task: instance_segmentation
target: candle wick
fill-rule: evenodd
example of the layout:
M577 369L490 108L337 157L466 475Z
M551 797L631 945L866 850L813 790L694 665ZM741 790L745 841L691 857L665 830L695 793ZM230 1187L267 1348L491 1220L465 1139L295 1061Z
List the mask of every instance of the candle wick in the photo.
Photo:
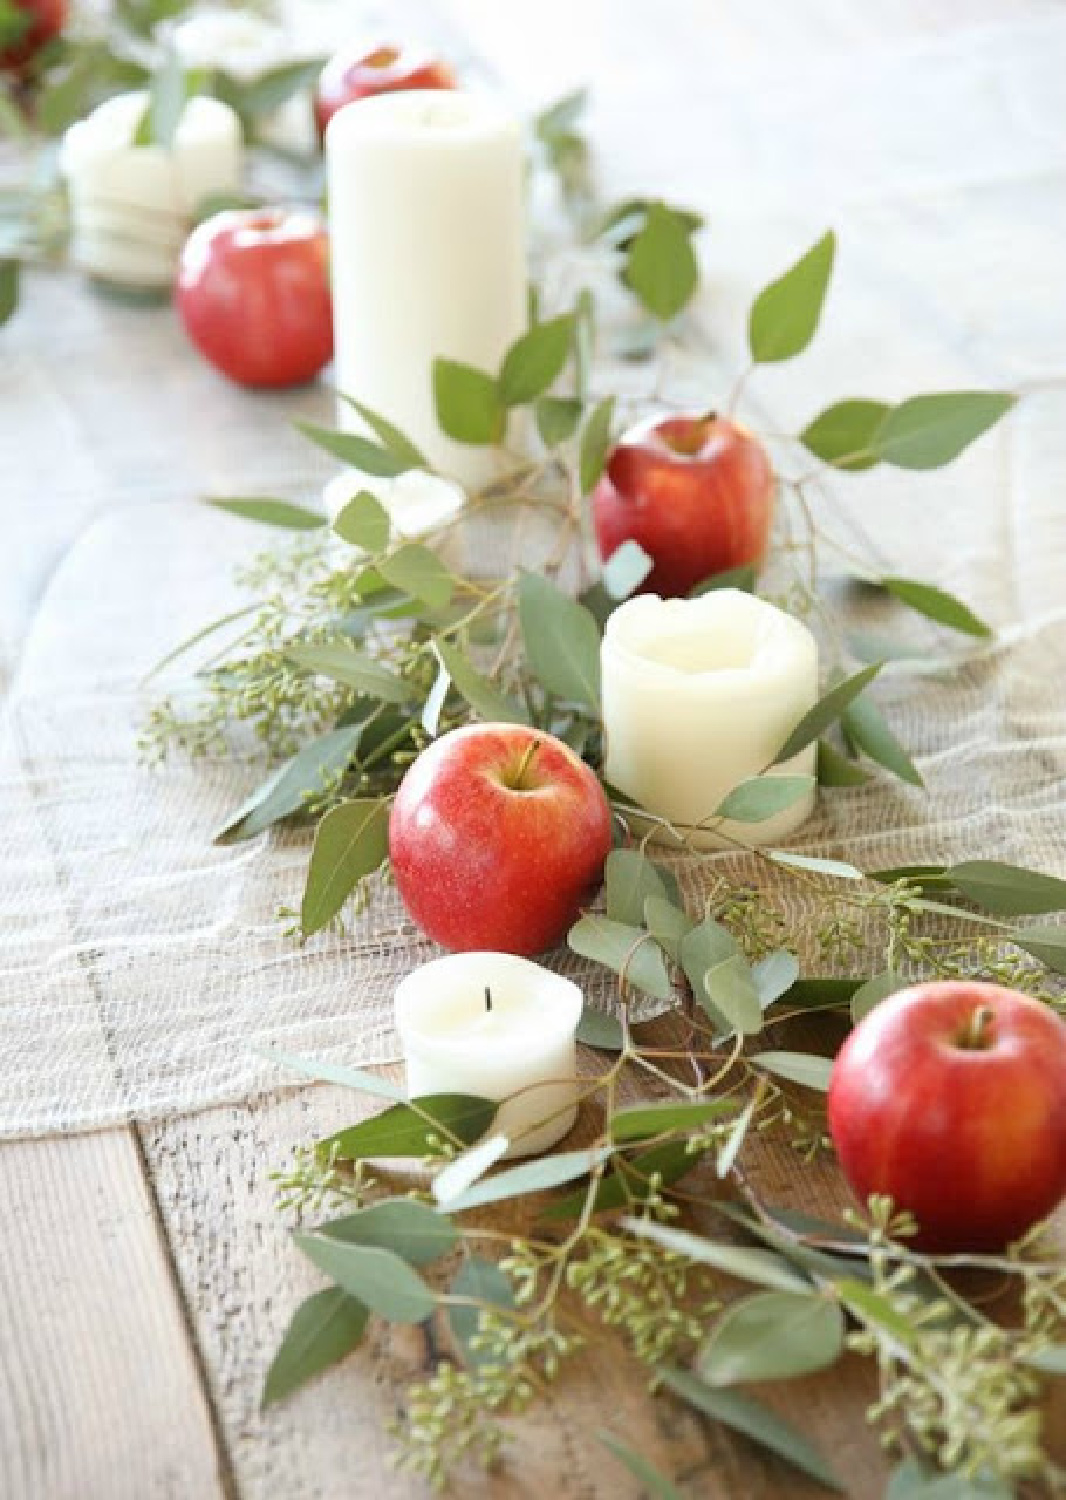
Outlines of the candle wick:
M486 1011L492 1012L492 1003L491 990L489 986L485 986L484 995L485 993L485 1003Z

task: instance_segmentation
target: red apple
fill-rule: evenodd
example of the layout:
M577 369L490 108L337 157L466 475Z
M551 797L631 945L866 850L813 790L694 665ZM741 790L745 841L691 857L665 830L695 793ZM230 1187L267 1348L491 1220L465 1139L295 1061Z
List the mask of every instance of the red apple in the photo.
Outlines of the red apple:
M7 0L7 4L0 4L0 71L20 71L44 44L61 33L66 21L68 8L67 0Z
M308 382L332 359L333 345L328 236L322 219L307 210L280 208L266 210L224 211L206 220L191 233L182 253L177 292L177 307L190 340L214 366L237 383L255 387L287 387Z
M384 45L368 52L361 49L348 49L337 54L326 64L319 78L314 103L316 122L321 137L333 115L346 104L382 93L409 90L444 90L457 88L456 79L446 64L412 48Z
M1066 1025L1044 1004L1001 986L972 982L932 982L905 989L882 1002L855 1027L834 1062L828 1097L829 1125L844 1174L859 1199L885 1193L917 1219L921 1233L911 1244L936 1252L997 1250L1053 1211L1066 1192Z
M744 428L730 419L713 415L650 418L627 431L612 452L591 500L600 556L606 561L625 540L636 540L655 564L642 589L665 597L686 595L695 585L712 574L762 561L768 543L775 489L773 471L763 446Z
M530 955L559 944L599 880L611 843L611 814L604 791L591 769L564 742L546 733L511 724L478 724L456 729L440 737L419 755L400 783L389 821L389 852L397 887L411 918L433 939L453 951L488 950Z

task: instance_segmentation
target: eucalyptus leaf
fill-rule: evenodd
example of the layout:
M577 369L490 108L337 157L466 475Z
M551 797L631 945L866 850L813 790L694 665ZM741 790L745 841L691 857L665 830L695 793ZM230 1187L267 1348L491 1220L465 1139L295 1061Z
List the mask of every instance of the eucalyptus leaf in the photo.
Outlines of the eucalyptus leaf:
M951 884L950 877L946 866L930 864L893 867L869 872L869 878L884 884L893 884L900 880L906 880L923 891L930 890L942 890Z
M921 775L889 727L877 706L868 697L860 697L850 704L841 715L842 725L845 731L863 753L904 781L915 786L925 786Z
M841 1356L844 1346L844 1318L839 1303L809 1289L805 1291L764 1291L731 1304L719 1320L700 1353L699 1373L711 1386L727 1386L746 1382L795 1378L829 1367Z
M1039 924L1016 930L1012 935L1011 940L1056 973L1066 974L1066 927Z
M1066 1343L1060 1343L1035 1350L1032 1354L1020 1357L1024 1363L1046 1374L1055 1376L1066 1377Z
M433 364L433 393L438 422L443 432L453 440L467 444L484 446L498 443L503 437L506 425L506 411L497 382L493 377L470 365L437 357Z
M838 1009L848 1005L854 993L865 981L861 978L816 977L798 980L787 993L786 998L790 1007L809 1010Z
M543 396L536 402L534 410L538 432L547 449L554 449L573 436L581 419L583 408L582 402L576 398L549 396Z
M269 498L219 498L211 497L205 502L212 507L247 520L291 530L312 530L321 529L327 525L327 516L288 501Z
M861 1323L878 1328L905 1349L913 1346L916 1336L916 1329L896 1308L887 1297L859 1281L844 1278L836 1282L836 1291L847 1308Z
M672 960L676 963L681 964L681 947L683 940L696 924L680 906L672 901L652 896L646 899L644 909L644 922L648 930Z
M299 811L336 776L344 771L355 756L364 727L358 723L328 732L306 745L290 760L267 779L242 805L215 837L215 844L226 845L254 837L279 821Z
M316 1266L350 1296L362 1302L372 1311L395 1323L418 1323L431 1316L437 1304L437 1297L418 1274L399 1256L385 1249L346 1243L318 1233L296 1233L294 1243Z
M737 1114L737 1102L732 1098L712 1098L697 1101L657 1104L639 1104L618 1109L612 1114L610 1122L611 1138L618 1143L644 1139L668 1132L676 1133L693 1131L711 1120Z
M642 1202L648 1197L650 1180L654 1179L661 1186L669 1186L695 1169L700 1160L699 1153L689 1152L686 1141L671 1141L653 1147L631 1158L615 1157L612 1169L604 1175L594 1194L592 1213L601 1213ZM577 1217L585 1206L588 1191L583 1187L553 1203L541 1215L542 1220L551 1222Z
M824 739L819 739L817 749L817 778L819 785L831 787L853 787L866 784L870 779L869 774Z
M746 1139L758 1102L758 1094L753 1094L737 1117L732 1129L718 1150L715 1165L718 1178L725 1179L733 1168Z
M873 467L879 461L874 449L874 440L891 408L881 401L853 397L832 405L815 418L800 435L800 440L809 452L837 469L855 472Z
M579 455L579 481L582 496L590 494L602 474L612 443L612 427L615 397L609 395L596 405L584 423L581 436Z
M586 109L588 100L588 89L582 88L567 94L544 109L535 116L533 123L534 133L537 139L545 143L562 134L567 134L571 132Z
M763 1013L750 964L743 954L735 953L708 968L703 980L704 990L716 1012L725 1018L731 1030L745 1036L757 1034L763 1028Z
M341 642L327 643L294 643L286 648L286 657L301 670L326 677L356 691L389 703L408 703L414 694L412 686L373 658L354 647Z
M735 1392L713 1388L695 1376L679 1370L666 1368L660 1372L666 1386L688 1403L710 1417L742 1433L831 1489L842 1493L844 1488L816 1448L798 1431L766 1407L752 1399Z
M303 89L314 87L328 58L319 57L284 63L262 71L250 78L239 78L226 73L226 88L233 91L232 105L242 117L249 120L275 112Z
M337 391L338 397L355 410L388 451L396 458L403 461L406 468L416 468L431 471L431 466L416 445L397 427L378 412L343 392Z
M522 571L519 580L519 617L528 665L542 686L563 701L579 703L598 713L600 693L600 632L593 615L544 576Z
M973 636L986 638L992 635L991 627L977 616L961 601L947 591L923 582L899 577L881 577L878 585L910 608L935 621L957 631Z
M612 850L608 855L604 867L604 885L607 917L612 920L638 927L643 923L647 898L655 898L679 904L680 894L676 880L671 871L657 865L637 849L624 848Z
M335 917L360 881L379 868L388 856L388 804L383 800L359 798L341 803L325 814L316 830L301 907L301 929L306 937L320 930Z
M738 944L727 928L709 915L683 935L680 944L680 962L696 999L708 1013L714 1025L723 1032L728 1032L731 1028L726 1020L710 1003L705 984L705 976L713 967L740 952Z
M296 421L295 427L312 442L347 465L367 475L386 478L392 478L418 465L360 434L325 427L305 421Z
M834 878L857 880L865 878L863 872L853 865L847 862L813 856L803 855L790 851L773 849L766 851L767 857L777 864L800 869Z
M548 390L562 372L571 350L574 336L574 316L567 314L534 325L509 348L503 360L498 379L499 396L505 405L512 406L529 403Z
M751 355L755 363L770 363L789 359L799 354L808 346L817 328L834 263L836 239L830 230L794 265L781 277L769 284L754 301L749 318L748 338Z
M421 712L420 721L423 729L430 738L436 738L439 732L440 720L449 691L452 685L450 674L444 666L440 665L433 685L426 699Z
M815 1055L800 1052L772 1050L753 1055L751 1061L758 1067L790 1081L824 1093L828 1088L834 1060Z
M442 609L451 601L455 582L440 557L427 546L416 542L407 542L379 561L379 570L388 583L422 601L432 610Z
M602 1050L620 1052L624 1045L624 1033L619 1019L611 1013L596 1009L586 1004L577 1027L577 1039L585 1045Z
M558 1153L530 1160L477 1183L448 1201L449 1212L457 1213L520 1196L544 1191L587 1175L610 1156L609 1148L597 1147L588 1149Z
M496 686L478 672L458 648L438 637L433 643L433 649L441 664L447 671L456 690L484 721L528 724L528 715L525 709L499 690Z
M688 594L688 598L696 598L717 590L725 588L737 589L749 593L754 592L756 580L756 568L752 563L716 572L709 575L691 588Z
M992 392L955 392L924 395L908 399L888 412L874 438L874 450L878 459L906 469L923 470L939 467L951 462L972 442L992 426L1015 405L1017 399L1014 395Z
M640 544L632 539L626 539L611 555L603 565L601 579L604 588L614 601L621 601L634 593L647 578L654 566L653 560Z
M20 280L20 263L16 258L0 259L0 326L4 325L13 315L18 305Z
M324 1156L335 1150L338 1160L357 1160L367 1158L424 1157L430 1149L430 1137L452 1136L464 1145L474 1144L491 1126L499 1109L496 1102L465 1094L426 1095L407 1103L399 1103L382 1113L341 1131L319 1143L318 1152Z
M658 1243L667 1250L713 1268L729 1276L779 1292L808 1294L813 1290L810 1280L792 1267L784 1257L771 1250L717 1241L644 1218L629 1217L622 1220L623 1227L632 1235Z
M267 1373L262 1396L263 1408L285 1398L308 1381L340 1361L359 1345L365 1333L369 1316L367 1306L338 1287L331 1287L311 1295L297 1308Z
M606 1430L599 1430L596 1435L598 1440L640 1483L644 1492L653 1500L685 1500L683 1492L646 1457L629 1446L614 1434Z
M610 969L632 986L657 999L670 1000L674 993L660 948L642 928L612 920L592 912L580 918L569 931L568 944L573 951Z
M759 823L779 814L810 793L816 783L812 777L774 774L749 778L732 789L715 810L714 817L744 823Z
M169 150L172 146L184 112L189 95L189 80L180 56L174 50L167 50L159 67L152 76L147 109L135 132L132 144L136 146L156 145Z
M855 1025L880 1004L882 1000L904 988L908 982L893 971L886 971L869 979L856 990L851 999L850 1006L851 1019Z
M332 523L332 529L342 540L369 553L383 552L388 546L391 530L389 513L379 499L371 492L363 490L355 494L339 511Z
M951 866L947 872L951 882L964 896L996 914L1008 916L1030 914L1039 915L1066 910L1066 880L999 861L987 860L971 860Z
M451 1202L465 1192L505 1155L510 1144L506 1135L496 1134L481 1142L476 1144L452 1160L435 1175L432 1188L434 1196L443 1206L450 1206Z
M276 1064L293 1070L316 1081L327 1082L402 1103L406 1097L402 1089L387 1077L347 1066L309 1059L271 1048L254 1049Z
M699 265L692 243L692 230L684 217L659 201L648 204L643 226L629 243L623 274L624 282L648 311L663 322L668 322L678 315L692 298L699 284Z
M791 759L814 741L839 718L881 670L882 663L874 663L834 686L803 716L787 738L775 757L775 764L780 764Z
M374 1246L392 1251L410 1264L419 1265L433 1262L454 1249L458 1241L458 1233L449 1219L426 1204L406 1197L380 1200L360 1210L317 1226L316 1232L347 1243Z
M752 976L761 1007L765 1010L791 989L799 977L800 968L798 958L788 950L780 949L768 954L752 966Z
M475 1256L471 1256L464 1260L449 1289L451 1297L475 1299L507 1311L514 1309L514 1292L510 1281L496 1263ZM498 1356L491 1352L471 1347L480 1323L481 1311L477 1306L452 1305L447 1308L447 1317L452 1334L462 1353L465 1364L474 1370L484 1363L494 1362Z

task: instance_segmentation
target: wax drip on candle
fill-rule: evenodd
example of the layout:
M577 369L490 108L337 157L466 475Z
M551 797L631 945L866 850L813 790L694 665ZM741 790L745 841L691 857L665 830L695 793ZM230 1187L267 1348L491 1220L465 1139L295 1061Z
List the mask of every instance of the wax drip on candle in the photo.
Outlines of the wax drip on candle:
M492 1003L491 990L489 986L485 986L484 995L485 993L485 1003L486 1011L491 1012L492 1008Z

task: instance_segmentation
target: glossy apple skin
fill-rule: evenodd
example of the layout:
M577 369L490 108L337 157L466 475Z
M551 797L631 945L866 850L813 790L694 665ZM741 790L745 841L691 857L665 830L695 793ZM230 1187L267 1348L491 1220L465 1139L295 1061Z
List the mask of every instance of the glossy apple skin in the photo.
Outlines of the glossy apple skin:
M1066 1025L1046 1005L998 985L964 982L934 982L908 988L880 1003L851 1033L834 1062L828 1096L830 1130L845 1177L862 1203L871 1194L886 1194L916 1217L922 1233L908 1243L930 1252L996 1251L1053 1211L1066 1192ZM984 1047L967 1047L959 1043L982 1006L988 1008Z
M558 945L598 884L611 843L611 814L603 789L591 769L568 747L552 735L505 723L459 727L435 741L414 761L400 784L389 819L389 852L397 887L409 915L428 936L452 951L489 950L529 956ZM518 788L514 784L524 760L535 744Z
M208 361L234 382L251 387L289 387L309 382L332 358L333 337L328 238L324 222L306 210L272 209L222 212L201 223L189 237L182 254L176 296L178 310L189 338Z
M316 89L314 108L319 135L323 136L331 118L343 105L383 93L408 90L448 90L457 88L456 79L446 64L411 48L384 45L369 51L362 49L350 49L337 53L324 67Z
M627 431L613 450L592 496L593 519L601 558L606 561L626 539L638 542L655 564L642 589L664 597L683 596L709 575L761 561L766 551L773 514L775 483L770 462L761 444L741 426L721 416L650 418Z
M27 14L30 19L29 25L17 42L0 51L0 71L20 71L43 45L61 33L66 22L68 11L68 0L12 0L14 8Z

